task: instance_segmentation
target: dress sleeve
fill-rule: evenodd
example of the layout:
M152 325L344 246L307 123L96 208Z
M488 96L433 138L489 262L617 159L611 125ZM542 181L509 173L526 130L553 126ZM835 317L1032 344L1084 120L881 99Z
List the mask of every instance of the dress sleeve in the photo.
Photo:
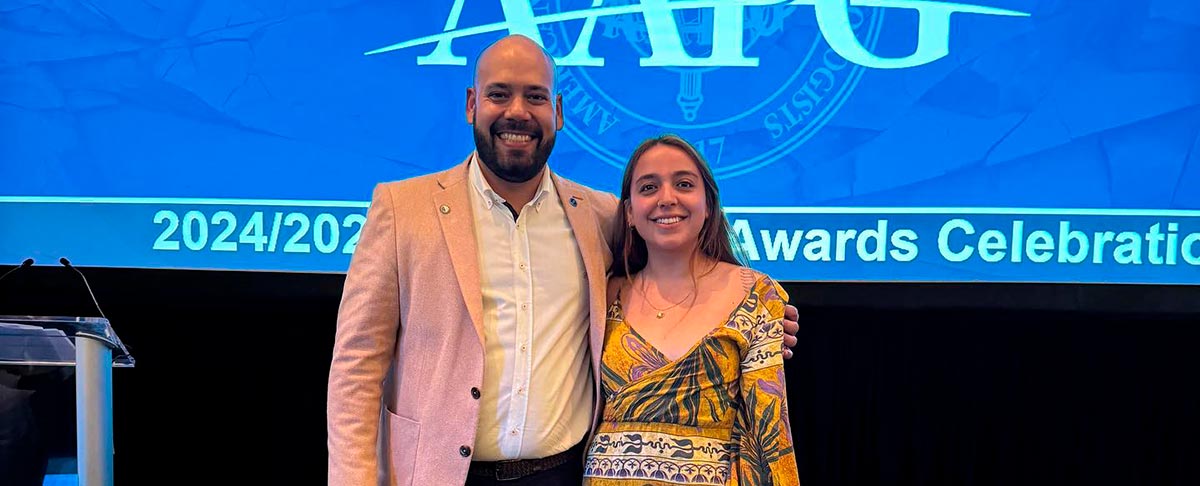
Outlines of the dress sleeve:
M740 385L742 406L735 421L733 434L739 445L736 470L739 486L755 485L798 486L799 480L788 413L782 353L784 307L788 297L785 291L771 279L764 277L756 284L754 292L759 296L758 311L747 336L749 348L741 363Z

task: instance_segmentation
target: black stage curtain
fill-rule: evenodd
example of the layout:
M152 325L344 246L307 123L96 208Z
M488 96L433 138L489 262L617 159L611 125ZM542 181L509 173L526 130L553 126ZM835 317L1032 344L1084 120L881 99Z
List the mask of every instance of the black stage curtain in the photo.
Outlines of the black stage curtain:
M799 347L786 367L792 432L805 486L844 485L995 485L1200 484L1200 352L1200 287L958 284L790 284L785 284L802 315ZM98 300L138 362L135 369L114 370L116 484L166 484L204 481L321 484L325 481L325 385L343 276L329 275L85 268ZM0 282L0 314L97 315L82 283L72 271L53 267L33 267ZM47 438L51 455L73 451L72 413L70 403L58 408L40 405ZM70 401L71 386L45 387L42 402Z

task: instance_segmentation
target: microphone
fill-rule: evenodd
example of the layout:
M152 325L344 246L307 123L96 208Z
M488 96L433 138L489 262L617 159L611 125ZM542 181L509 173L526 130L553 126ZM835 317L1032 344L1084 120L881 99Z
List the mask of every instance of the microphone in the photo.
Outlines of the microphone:
M7 277L11 274L19 270L30 267L34 264L34 259L30 258L26 258L21 264L9 270L2 275L0 275L0 281Z
M82 279L94 303L102 318L107 319L100 306L85 276L78 268L74 267L68 259L62 256L59 260L60 264L75 271Z

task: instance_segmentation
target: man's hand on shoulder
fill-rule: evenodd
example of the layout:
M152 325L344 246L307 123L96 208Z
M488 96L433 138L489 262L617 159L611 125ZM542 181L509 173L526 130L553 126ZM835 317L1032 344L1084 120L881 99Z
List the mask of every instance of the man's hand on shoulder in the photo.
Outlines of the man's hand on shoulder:
M797 345L798 341L796 335L799 331L798 318L798 309L794 306L789 304L785 306L784 315L784 320L783 324L785 333L783 340L783 355L785 359L790 359L793 355L792 349Z

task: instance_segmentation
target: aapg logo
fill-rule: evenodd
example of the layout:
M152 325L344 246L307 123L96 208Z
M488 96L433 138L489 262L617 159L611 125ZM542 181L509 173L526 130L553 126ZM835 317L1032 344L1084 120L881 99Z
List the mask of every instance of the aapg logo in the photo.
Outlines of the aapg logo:
M471 35L500 32L526 35L546 47L558 64L558 89L563 95L568 124L563 130L583 148L610 165L623 170L627 155L641 139L667 132L679 133L703 150L718 179L741 175L780 160L814 136L845 102L867 68L887 69L910 68L935 61L949 54L951 13L1024 16L1028 13L981 6L921 0L500 0L502 22L465 28L457 25L466 0L455 0L442 32L370 51L369 55L433 43L433 52L417 58L418 65L466 65L466 58L453 52L452 40ZM881 57L875 53L886 8L903 8L917 11L916 48L906 57Z

